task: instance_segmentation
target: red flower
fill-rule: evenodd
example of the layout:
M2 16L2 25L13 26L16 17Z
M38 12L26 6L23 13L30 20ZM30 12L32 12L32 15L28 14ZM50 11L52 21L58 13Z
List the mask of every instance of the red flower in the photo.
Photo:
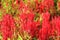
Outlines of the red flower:
M48 12L46 12L42 14L43 21L44 20L49 21L50 17L50 13Z
M52 7L54 6L54 0L43 0L42 4L45 6L46 10L48 10Z
M12 38L12 37L14 30L15 27L14 20L11 15L7 14L5 15L4 16L2 21L1 28L2 32L3 40L7 40L8 37Z
M31 26L34 19L34 14L32 13L27 14L23 13L20 15L21 23L22 27L23 26L26 31L30 29Z
M25 21L27 17L27 14L23 13L20 15L20 19L23 21Z
M39 6L40 10L39 12L42 12L40 13L44 12L44 9L45 7L41 2Z
M31 12L32 13L27 14L28 20L32 20L30 21L34 20L35 15Z
M41 30L40 28L39 35L39 40L46 40L47 38L48 32L47 28L42 28Z
M21 22L21 27L22 27L24 31L28 32L31 36L32 37L37 36L38 38L38 31L39 33L38 29L39 30L38 26L40 25L40 22L35 22L34 20L35 14L34 16L33 12L26 14L21 14L20 17L22 20L25 20Z
M39 32L39 40L47 40L47 39L50 35L51 29L51 25L49 19L50 19L50 15L47 11L46 13L42 13L42 19L43 17L42 24L41 23L42 27Z
M59 37L60 33L60 16L56 17L56 15L52 20L52 28L56 30L58 34Z
M36 6L36 8L40 13L47 11L49 11L51 7L54 7L54 0L42 0L39 4L37 1ZM39 9L40 10L38 10L38 9Z

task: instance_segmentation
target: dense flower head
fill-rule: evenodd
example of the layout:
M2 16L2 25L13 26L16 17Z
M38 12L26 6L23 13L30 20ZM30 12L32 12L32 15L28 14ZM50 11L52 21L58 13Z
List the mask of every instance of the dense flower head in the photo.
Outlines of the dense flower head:
M14 20L11 15L7 14L4 14L6 15L2 15L4 16L2 20L1 28L2 32L3 40L7 40L8 36L9 37L11 38L13 34L14 29L15 27Z
M46 12L42 14L42 16L43 20L47 20L47 22L50 18L50 13L48 12Z
M32 13L28 13L30 14L21 14L20 17L22 22L23 20L23 27L25 24L27 30L27 26L28 28L33 26L34 28L35 26L32 25L36 25L34 21L34 14ZM24 27L24 29L25 29L25 28Z
M47 40L48 36L49 34L50 36L51 26L51 25L49 21L50 17L50 15L47 11L45 14L44 12L42 16L43 20L41 26L42 24L42 27L39 31L39 40Z
M47 11L51 10L49 9L53 7L54 7L54 1L52 0L42 0L39 4L39 6L37 3L39 10L40 13Z
M60 16L56 17L56 15L53 20L52 18L52 28L56 28L54 29L57 30L59 36L60 34Z
M44 5L48 8L55 6L54 5L54 0L44 0L41 2L45 4Z
M20 14L21 22L21 24L20 24L24 31L28 32L31 36L32 37L36 36L37 38L38 36L38 31L39 33L38 29L39 30L38 26L39 28L40 22L35 22L34 20L35 14L32 12L27 14L25 13ZM37 35L34 35L35 34Z

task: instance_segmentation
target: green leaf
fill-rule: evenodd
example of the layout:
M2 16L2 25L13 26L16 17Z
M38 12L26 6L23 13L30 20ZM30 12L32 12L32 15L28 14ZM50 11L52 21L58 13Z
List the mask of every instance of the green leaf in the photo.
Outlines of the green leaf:
M35 38L34 36L33 40L37 40L36 36Z
M54 0L55 3L57 3L57 0Z
M21 36L19 35L18 34L18 39L16 40L23 40Z
M0 34L0 39L2 39L2 36Z
M10 38L7 39L10 40Z
M24 2L26 5L28 1L26 0L24 0Z
M2 17L2 12L0 10L0 20Z
M2 4L2 6L5 10L7 8L6 4L7 3L3 0L1 2Z

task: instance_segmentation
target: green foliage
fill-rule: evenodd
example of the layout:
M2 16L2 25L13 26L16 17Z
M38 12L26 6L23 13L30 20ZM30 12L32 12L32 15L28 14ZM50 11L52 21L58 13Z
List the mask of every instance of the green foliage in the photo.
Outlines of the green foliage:
M2 39L2 36L0 34L0 40Z
M31 40L37 40L37 38L35 37Z
M16 40L23 40L21 36L19 35L18 34L18 39Z

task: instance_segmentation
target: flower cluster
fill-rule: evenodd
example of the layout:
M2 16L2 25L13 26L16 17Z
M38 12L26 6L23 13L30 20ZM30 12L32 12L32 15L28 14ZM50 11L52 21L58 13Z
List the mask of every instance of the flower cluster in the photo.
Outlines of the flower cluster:
M58 0L7 0L9 1L5 0L4 1L2 0L0 2L0 40L60 40L60 1Z
M11 15L7 14L5 15L4 16L2 20L1 27L1 28L3 39L3 40L7 40L7 38L12 38L14 31L15 27L14 20Z

